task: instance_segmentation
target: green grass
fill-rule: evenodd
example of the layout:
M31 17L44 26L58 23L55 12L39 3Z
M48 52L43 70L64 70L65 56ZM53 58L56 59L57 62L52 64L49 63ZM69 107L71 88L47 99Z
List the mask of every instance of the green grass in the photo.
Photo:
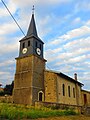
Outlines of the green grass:
M32 107L21 105L11 104L7 103L9 104L5 103L0 103L0 119L5 119L12 120L16 119L19 120L24 118L25 119L29 119L44 118L56 116L71 115L76 115L76 113L72 110L68 110L70 109L66 110L53 110L49 108L42 108L40 109Z

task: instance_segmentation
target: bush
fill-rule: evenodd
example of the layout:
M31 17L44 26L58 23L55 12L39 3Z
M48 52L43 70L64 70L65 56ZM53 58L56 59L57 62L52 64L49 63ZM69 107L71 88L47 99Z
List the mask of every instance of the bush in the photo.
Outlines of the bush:
M56 106L51 106L52 111L53 110L57 110L60 109L60 106L58 105L54 105Z
M5 95L4 91L0 91L0 96L4 96Z

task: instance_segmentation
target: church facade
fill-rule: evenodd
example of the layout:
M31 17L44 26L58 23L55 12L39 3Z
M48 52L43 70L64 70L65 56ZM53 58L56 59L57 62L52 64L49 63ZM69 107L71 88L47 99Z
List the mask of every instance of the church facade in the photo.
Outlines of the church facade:
M44 43L38 36L34 18L34 14L33 12L31 20L27 33L27 35L19 41L20 43L19 57L16 58L16 70L14 82L13 98L13 102L19 104L24 104L35 105L33 104L37 101L49 102L58 103L64 104L81 106L86 105L90 106L90 92L83 90L82 89L83 84L79 82L78 82L76 73L74 74L74 78L72 78L60 72L50 71L51 70L46 70L45 65L46 61L43 56L43 47Z

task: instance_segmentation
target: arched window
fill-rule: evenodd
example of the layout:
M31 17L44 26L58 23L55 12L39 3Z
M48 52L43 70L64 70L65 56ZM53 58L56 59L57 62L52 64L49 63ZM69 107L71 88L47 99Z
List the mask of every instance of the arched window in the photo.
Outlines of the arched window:
M37 40L35 43L35 47L39 46L38 45Z
M68 86L68 96L70 97L71 96L70 93L70 86Z
M25 41L22 46L22 48L25 48Z
M40 51L41 49L41 43L40 45Z
M73 96L75 99L75 88L73 88Z
M63 96L65 96L65 85L63 83L62 88L63 92L62 90Z
M30 41L28 41L28 48L30 45Z
M44 93L41 91L39 91L38 94L38 101L44 101Z

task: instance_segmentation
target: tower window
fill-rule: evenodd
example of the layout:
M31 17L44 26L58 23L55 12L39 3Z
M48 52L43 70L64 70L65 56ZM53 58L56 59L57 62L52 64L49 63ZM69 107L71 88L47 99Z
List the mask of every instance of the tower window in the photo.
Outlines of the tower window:
M36 40L35 45L37 48L37 42Z
M25 41L22 46L22 48L25 48Z
M68 95L70 98L70 86L68 86Z
M40 51L41 49L41 43L40 45Z
M28 48L30 45L30 41L28 41Z
M62 88L63 92L63 96L65 96L65 85L63 83Z
M73 96L75 99L75 88L73 88Z

